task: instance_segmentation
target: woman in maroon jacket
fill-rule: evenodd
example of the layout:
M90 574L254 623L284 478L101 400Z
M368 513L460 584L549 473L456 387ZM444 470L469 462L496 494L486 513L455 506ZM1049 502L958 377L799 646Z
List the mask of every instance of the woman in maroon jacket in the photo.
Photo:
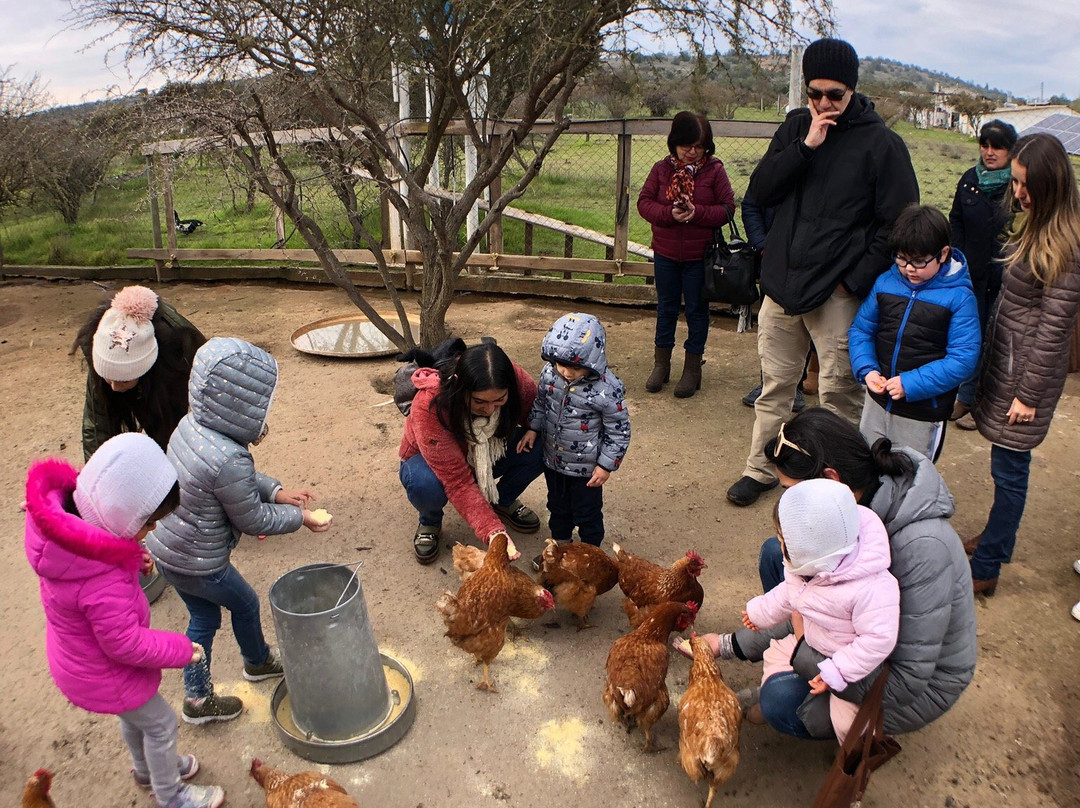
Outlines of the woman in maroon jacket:
M691 397L701 386L701 365L709 327L709 304L700 296L704 273L703 256L714 229L728 222L734 211L734 195L722 162L714 156L715 148L710 123L704 116L683 110L674 117L668 139L669 155L654 165L639 195L637 206L640 215L652 225L657 312L653 369L646 383L648 392L658 392L668 380L680 305L685 303L688 332L683 373L675 389L675 397Z
M438 556L444 506L449 501L485 544L507 525L527 534L539 531L540 518L517 498L543 471L543 442L536 442L532 450L520 453L515 450L526 428L528 415L537 393L537 383L496 344L483 344L466 349L455 362L438 369L423 367L414 372L411 380L417 389L406 422L399 454L401 461L399 476L411 504L419 513L419 524L413 539L414 553L419 563L429 564ZM520 555L511 543L509 550L512 559Z

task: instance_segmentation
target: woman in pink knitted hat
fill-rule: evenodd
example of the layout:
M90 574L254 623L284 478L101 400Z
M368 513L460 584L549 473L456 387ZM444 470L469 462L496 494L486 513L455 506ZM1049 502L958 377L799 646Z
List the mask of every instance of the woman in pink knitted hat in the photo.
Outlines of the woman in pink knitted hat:
M76 336L76 347L81 348L89 366L83 420L83 450L86 459L106 440L123 432L143 431L165 449L171 434L188 409L188 380L194 355L206 339L200 331L147 287L130 286L118 291L111 301L93 312Z

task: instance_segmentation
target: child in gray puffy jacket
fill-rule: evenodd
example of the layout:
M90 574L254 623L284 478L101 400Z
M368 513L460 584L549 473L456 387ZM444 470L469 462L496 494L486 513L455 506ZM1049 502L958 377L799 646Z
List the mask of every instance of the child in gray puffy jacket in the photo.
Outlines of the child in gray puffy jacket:
M624 401L625 387L608 367L606 356L606 335L603 325L592 315L575 313L565 315L555 322L543 340L541 353L546 364L540 375L537 395L528 418L529 429L518 444L518 452L530 450L537 436L542 434L546 478L548 489L549 528L552 538L561 542L571 542L575 525L582 541L599 547L604 537L602 486L622 462L630 441L629 415Z

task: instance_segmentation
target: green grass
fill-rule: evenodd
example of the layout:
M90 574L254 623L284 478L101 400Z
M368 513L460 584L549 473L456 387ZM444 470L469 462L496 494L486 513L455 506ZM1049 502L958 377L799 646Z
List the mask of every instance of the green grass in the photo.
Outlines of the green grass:
M13 264L121 265L129 262L124 257L125 249L153 246L147 184L142 157L117 160L107 181L94 198L84 202L77 225L67 227L58 215L41 204L6 211L0 224L5 260ZM541 172L515 204L518 208L571 223L609 235L614 234L617 138L609 135L565 135L546 158ZM179 248L269 248L277 240L269 200L259 194L251 211L245 210L243 189L232 188L219 161L205 155L179 160L174 172L175 207L182 218L198 218L206 224L189 235L178 234ZM971 138L942 130L919 130L903 122L895 128L908 145L920 182L923 201L948 211L960 175L977 160L977 147ZM335 245L347 245L347 223L318 166L300 161L296 167L304 209L315 217ZM635 137L632 147L629 239L648 245L651 228L636 213L636 197L652 165L667 154L664 137ZM764 139L717 138L717 154L724 162L738 200L744 195L750 175L769 143ZM560 257L564 251L564 235L534 227L533 253ZM508 220L504 226L504 253L521 253L524 245L524 226ZM575 238L574 253L577 257L604 258L605 247ZM773 109L739 109L737 120L780 120ZM370 192L364 202L368 226L378 233L378 208ZM521 167L512 162L504 174L503 184L506 189L521 175ZM307 247L287 221L288 247Z

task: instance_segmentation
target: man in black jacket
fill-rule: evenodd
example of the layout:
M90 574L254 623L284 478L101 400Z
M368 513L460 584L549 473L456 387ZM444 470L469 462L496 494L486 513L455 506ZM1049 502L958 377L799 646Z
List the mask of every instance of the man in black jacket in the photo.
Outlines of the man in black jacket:
M816 347L820 365L819 394L823 406L858 424L863 396L849 365L847 333L862 299L868 294L877 276L891 267L887 236L896 217L905 206L919 200L918 184L905 143L875 114L872 101L854 91L858 78L858 57L850 43L824 38L808 45L803 58L803 74L810 106L789 112L751 178L748 193L760 206L777 208L775 218L768 235L761 268L761 284L765 296L760 309L758 346L764 387L755 404L755 420L750 453L742 476L727 492L728 501L740 506L749 505L779 483L762 449L789 416L811 339Z

